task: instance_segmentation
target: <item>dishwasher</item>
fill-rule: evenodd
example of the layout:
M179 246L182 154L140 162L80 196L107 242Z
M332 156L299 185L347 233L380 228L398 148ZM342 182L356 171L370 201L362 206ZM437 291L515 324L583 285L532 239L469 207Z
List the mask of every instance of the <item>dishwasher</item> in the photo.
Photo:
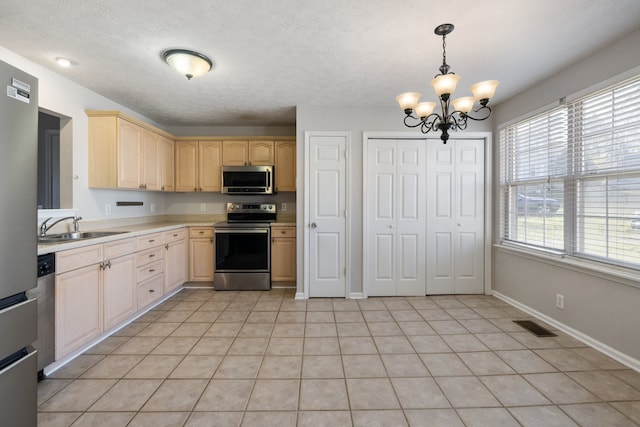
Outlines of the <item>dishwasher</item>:
M28 298L37 298L37 310L38 314L37 329L37 339L32 345L37 351L37 358L38 380L44 379L44 368L48 365L54 362L55 358L54 348L55 344L55 254L52 253L38 256L37 280L37 284L36 288L27 291Z

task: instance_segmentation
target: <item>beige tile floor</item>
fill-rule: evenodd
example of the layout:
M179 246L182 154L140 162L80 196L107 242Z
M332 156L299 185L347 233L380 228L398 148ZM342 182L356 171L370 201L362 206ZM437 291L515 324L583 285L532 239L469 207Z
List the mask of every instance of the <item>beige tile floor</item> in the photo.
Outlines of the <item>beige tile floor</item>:
M490 296L461 296L373 298L366 300L324 299L294 301L292 290L275 289L268 292L219 292L187 288L61 368L38 385L38 426L279 426L431 426L636 426L640 424L640 374L563 334L553 338L537 338L511 321L528 317L524 313Z

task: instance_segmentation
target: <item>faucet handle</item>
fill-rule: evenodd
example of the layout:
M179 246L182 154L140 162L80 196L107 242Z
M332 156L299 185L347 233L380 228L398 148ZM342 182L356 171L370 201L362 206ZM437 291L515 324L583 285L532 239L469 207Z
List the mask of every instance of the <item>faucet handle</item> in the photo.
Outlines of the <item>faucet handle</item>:
M52 217L48 217L50 218L47 218L41 223L40 228L40 235L43 236L46 234L47 228L47 222L52 219Z
M74 232L78 232L79 230L79 224L78 224L81 219L82 221L82 217L80 216L75 216L73 219Z

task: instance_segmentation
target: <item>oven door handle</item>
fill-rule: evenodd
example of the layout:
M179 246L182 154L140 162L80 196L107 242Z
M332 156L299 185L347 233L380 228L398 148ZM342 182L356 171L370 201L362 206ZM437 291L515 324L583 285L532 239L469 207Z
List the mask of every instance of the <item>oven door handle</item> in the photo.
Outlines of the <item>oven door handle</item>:
M266 234L270 233L268 229L258 229L236 228L238 229L227 228L221 229L217 228L213 230L215 234Z

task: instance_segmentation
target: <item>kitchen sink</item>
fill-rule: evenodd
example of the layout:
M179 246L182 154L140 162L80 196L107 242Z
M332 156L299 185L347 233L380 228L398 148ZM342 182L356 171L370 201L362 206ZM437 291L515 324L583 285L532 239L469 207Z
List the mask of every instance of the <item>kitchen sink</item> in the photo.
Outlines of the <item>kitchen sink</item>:
M110 236L119 234L126 233L126 231L96 231L92 232L74 232L48 235L44 236L38 236L38 244L47 244L62 243L70 241L82 240Z

